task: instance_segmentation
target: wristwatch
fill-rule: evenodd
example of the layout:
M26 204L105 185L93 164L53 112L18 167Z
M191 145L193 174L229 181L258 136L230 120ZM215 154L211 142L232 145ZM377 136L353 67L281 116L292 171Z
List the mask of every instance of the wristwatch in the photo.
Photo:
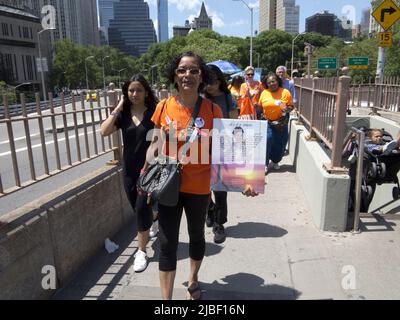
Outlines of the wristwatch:
M109 114L115 117L119 114L119 112L113 111Z

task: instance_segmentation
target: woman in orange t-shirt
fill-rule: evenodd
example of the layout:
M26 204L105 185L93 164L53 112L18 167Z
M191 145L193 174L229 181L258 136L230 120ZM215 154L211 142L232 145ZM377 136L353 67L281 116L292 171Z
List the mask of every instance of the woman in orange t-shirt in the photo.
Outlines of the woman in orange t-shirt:
M263 88L260 82L253 80L255 71L253 67L249 66L245 68L245 83L242 84L240 90L240 98L238 103L240 110L239 119L248 120L256 120L260 118L261 112L260 106L258 104L260 95L263 89Z
M158 104L152 118L154 126L166 134L158 141L159 134L154 134L152 143L148 151L147 161L150 162L151 155L157 155L161 153L173 158L177 158L183 162L183 167L181 173L181 183L178 204L172 207L159 204L159 234L160 248L159 263L161 295L163 299L171 299L173 290L176 271L180 221L184 209L186 214L189 237L189 243L190 271L188 281L187 299L200 299L201 293L198 281L198 274L205 252L205 221L210 195L211 166L210 161L210 132L213 127L213 118L222 118L222 112L218 105L213 105L210 100L200 97L200 92L208 81L209 76L207 67L202 58L192 52L185 52L174 58L167 69L168 82L174 84L178 94L165 99ZM200 103L200 109L192 127L188 128L195 106ZM183 159L178 153L186 142L191 143L189 151Z
M292 96L288 90L282 87L282 80L274 73L269 73L263 80L263 85L265 89L260 96L259 103L263 107L264 117L268 120L267 139L267 153L266 166L268 166L270 160L272 161L274 170L279 170L279 163L283 157L285 148L288 140L288 124L289 114L293 108Z

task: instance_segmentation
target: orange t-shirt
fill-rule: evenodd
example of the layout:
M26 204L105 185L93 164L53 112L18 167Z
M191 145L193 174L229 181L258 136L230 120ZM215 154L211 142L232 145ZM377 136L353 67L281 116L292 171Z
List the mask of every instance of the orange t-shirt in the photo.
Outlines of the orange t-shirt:
M247 96L247 90L248 90L250 97L253 103L254 104L258 104L259 98L261 93L263 89L263 87L261 83L257 81L254 81L253 86L249 86L251 85L247 83L242 83L240 90L240 95L242 98L246 96Z
M210 153L211 143L211 138L210 134L213 127L213 118L223 118L223 113L219 106L207 99L203 98L199 113L197 117L199 123L205 124L199 129L205 134L196 140L192 146L198 145L197 151L197 155L192 155L197 159L197 163L190 162L183 165L181 176L181 181L180 192L195 194L210 194L211 164L211 157ZM179 137L184 132L190 120L191 116L193 110L182 106L176 101L176 97L174 96L160 102L157 106L155 111L151 119L157 128L168 125L173 121L176 125ZM168 156L176 158L178 150L184 145L185 141L178 140L177 148L170 148L167 140L163 148L163 153ZM191 152L194 149L189 149L188 156L191 160ZM203 163L206 158L206 163ZM206 137L207 130L209 130Z
M292 96L288 90L280 87L277 91L273 92L269 90L264 90L261 95L259 101L260 106L262 106L265 118L271 121L279 120L282 116L282 110L288 105L292 105ZM277 100L280 100L283 104L279 106L275 104Z

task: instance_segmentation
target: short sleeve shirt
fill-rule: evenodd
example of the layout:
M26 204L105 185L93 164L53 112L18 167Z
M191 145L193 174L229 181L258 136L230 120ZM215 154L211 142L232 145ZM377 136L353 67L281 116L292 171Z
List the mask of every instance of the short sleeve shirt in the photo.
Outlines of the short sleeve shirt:
M202 123L201 130L207 136L199 134L200 138L196 139L197 144L197 148L194 147L189 150L188 154L190 158L190 162L184 165L182 171L180 192L194 194L210 194L211 158L210 154L211 142L210 132L213 127L213 118L224 118L221 109L218 105L213 104L210 100L203 98L199 113L196 119L198 123ZM177 127L178 135L185 130L190 120L193 110L180 105L174 96L160 102L157 106L152 118L151 119L157 128L175 123ZM166 155L175 158L177 157L177 151L184 145L185 141L178 141L177 148L170 148L168 140L165 144L162 152Z

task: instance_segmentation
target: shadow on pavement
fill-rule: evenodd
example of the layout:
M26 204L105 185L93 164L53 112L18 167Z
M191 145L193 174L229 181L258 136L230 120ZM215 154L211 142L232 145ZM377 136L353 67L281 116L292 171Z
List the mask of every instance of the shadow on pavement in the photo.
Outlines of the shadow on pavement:
M246 222L244 223L239 223L238 225L234 226L227 227L226 230L227 237L233 238L244 239L259 238L263 237L268 238L276 238L284 236L288 233L285 229L275 226L263 223L251 222Z
M214 281L211 283L204 283L200 281L200 285L202 292L202 300L294 300L302 294L295 289L275 284L271 284L265 283L264 279L255 275L247 273L236 273L238 274L229 275L218 281ZM187 281L183 285L187 286Z
M77 300L88 299L105 300L113 297L112 291L119 286L122 279L127 274L133 263L133 255L137 248L135 238L137 235L135 218L134 221L129 222L115 237L110 240L119 245L119 249L109 255L104 247L84 265L74 278L62 288L55 293L52 298L54 300Z

